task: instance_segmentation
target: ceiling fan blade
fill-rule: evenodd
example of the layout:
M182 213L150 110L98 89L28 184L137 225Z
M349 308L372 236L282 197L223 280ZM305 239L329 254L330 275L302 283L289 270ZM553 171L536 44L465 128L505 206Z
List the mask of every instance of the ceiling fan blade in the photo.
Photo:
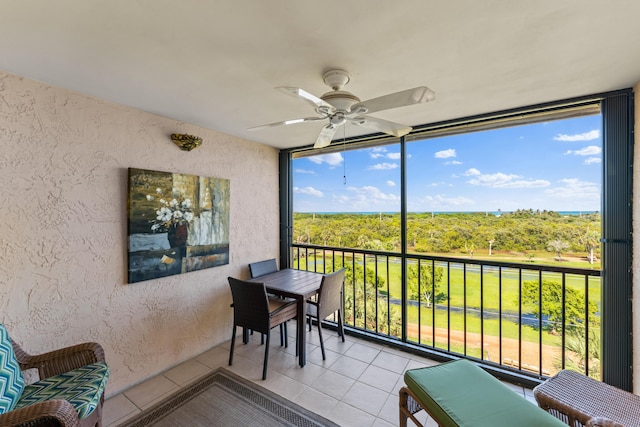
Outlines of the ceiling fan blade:
M322 148L328 146L331 142L336 131L337 127L331 124L327 124L329 125L324 126L321 131L314 145L314 148Z
M316 108L322 108L324 110L333 112L335 109L332 105L326 102L320 98L300 88L294 87L277 87L275 88L287 94L291 95L295 97L311 104Z
M352 123L392 135L398 137L408 134L412 129L413 127L389 121L367 116L360 116L358 117L347 119Z
M350 111L360 114L369 113L427 102L435 99L435 92L425 86L421 86L415 88L402 91L363 101L352 106ZM366 110L362 110L363 106Z
M324 117L308 117L304 118L301 118L282 121L263 125L253 127L246 129L249 131L253 131L271 127L274 127L284 125L289 125L307 122L311 122L316 121L323 120L327 119Z

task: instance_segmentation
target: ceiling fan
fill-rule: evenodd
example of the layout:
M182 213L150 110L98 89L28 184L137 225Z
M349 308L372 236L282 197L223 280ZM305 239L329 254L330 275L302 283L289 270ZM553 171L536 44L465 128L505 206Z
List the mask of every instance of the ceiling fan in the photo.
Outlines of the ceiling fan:
M324 73L323 80L333 90L318 97L298 87L281 87L275 88L311 104L320 116L309 117L294 119L253 127L247 130L252 131L270 127L328 120L328 124L323 127L313 147L320 148L330 145L337 128L344 125L348 122L398 137L408 134L412 129L412 127L366 115L366 114L430 101L435 98L435 92L425 86L421 86L406 90L363 101L351 93L342 89L350 80L350 75L347 71L340 69L333 69Z

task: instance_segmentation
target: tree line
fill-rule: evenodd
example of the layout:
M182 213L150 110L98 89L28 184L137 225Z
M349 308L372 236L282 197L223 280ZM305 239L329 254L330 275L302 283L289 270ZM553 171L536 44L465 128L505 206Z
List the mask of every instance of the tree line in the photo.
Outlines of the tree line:
M562 255L568 252L582 254L591 264L600 254L601 217L599 213L576 215L562 215L557 212L528 209L511 212L487 213L476 212L466 213L407 213L407 251L417 253L445 253L462 252L471 256L479 252L490 255L495 251L528 253L535 252L553 252L558 260L562 260ZM330 214L321 213L294 213L294 223L293 238L295 243L337 247L392 251L400 251L400 236L401 219L399 213L359 214L347 213Z

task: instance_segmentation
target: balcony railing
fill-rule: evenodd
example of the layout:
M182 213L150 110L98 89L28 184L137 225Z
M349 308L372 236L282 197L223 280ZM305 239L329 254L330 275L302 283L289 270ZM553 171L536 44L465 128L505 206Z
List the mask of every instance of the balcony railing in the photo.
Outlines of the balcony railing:
M345 267L344 312L345 324L355 333L374 334L410 348L453 357L466 357L500 369L537 379L547 378L562 369L572 369L596 378L600 377L599 355L600 345L600 270L547 266L530 263L498 262L468 258L458 258L366 250L294 244L292 248L293 268L325 273Z

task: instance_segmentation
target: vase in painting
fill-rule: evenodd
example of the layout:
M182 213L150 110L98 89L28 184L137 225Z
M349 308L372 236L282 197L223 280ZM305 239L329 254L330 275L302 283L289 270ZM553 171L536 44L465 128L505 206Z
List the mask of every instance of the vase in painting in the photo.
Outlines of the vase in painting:
M171 226L168 231L167 236L169 243L171 247L182 247L186 246L187 239L188 235L188 224L184 223L179 223Z

